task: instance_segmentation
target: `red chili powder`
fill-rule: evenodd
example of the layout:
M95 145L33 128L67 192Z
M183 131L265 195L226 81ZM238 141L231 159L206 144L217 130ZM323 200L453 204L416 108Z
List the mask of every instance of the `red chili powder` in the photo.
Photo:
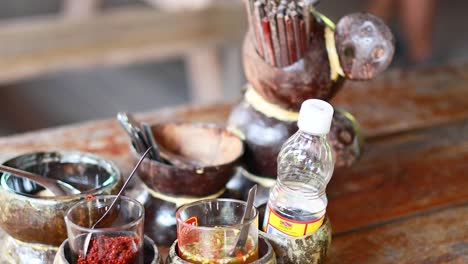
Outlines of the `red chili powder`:
M138 254L138 249L139 239L135 237L120 236L116 237L108 237L103 235L92 239L91 244L85 259L80 255L78 259L77 264L132 264L137 262L139 253Z

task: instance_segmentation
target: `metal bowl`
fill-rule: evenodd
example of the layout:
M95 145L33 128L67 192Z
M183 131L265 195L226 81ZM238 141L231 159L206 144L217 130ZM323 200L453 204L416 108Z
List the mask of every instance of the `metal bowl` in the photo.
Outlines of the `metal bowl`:
M67 238L67 234L64 219L64 214L68 208L89 195L112 194L117 192L122 183L120 171L113 163L91 154L78 152L36 152L22 155L6 161L4 165L24 170L48 177L58 179L70 184L79 189L82 193L73 195L44 197L40 193L45 190L40 186L29 181L6 173L0 173L0 227L13 238L26 243L37 243L45 245L58 246Z

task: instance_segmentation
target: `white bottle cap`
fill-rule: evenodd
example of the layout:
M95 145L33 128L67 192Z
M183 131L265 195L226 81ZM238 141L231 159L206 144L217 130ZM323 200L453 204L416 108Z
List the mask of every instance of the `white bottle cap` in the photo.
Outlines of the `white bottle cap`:
M299 113L298 124L299 129L307 133L319 135L324 134L328 134L330 130L332 120L334 112L333 107L328 103L322 100L315 99L311 99L305 101L302 105Z

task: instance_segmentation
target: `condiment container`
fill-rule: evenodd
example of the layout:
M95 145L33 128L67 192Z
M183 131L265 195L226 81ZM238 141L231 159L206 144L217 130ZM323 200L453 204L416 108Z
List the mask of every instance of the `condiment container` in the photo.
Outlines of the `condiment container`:
M228 199L214 199L210 200L205 200L185 205L178 209L176 213L177 225L178 252L180 257L187 261L199 264L207 263L222 264L250 263L258 259L259 255L258 240L258 211L254 208L249 207L248 203L240 200Z
M58 247L67 237L64 215L67 210L76 203L84 199L89 195L112 194L118 191L122 183L120 171L113 163L91 154L79 152L36 152L21 155L5 162L4 165L36 173L45 177L55 178L71 184L79 188L83 192L75 195L56 197L49 197L39 196L44 189L29 181L4 173L0 175L0 226L8 234L3 239L3 252L0 256L0 260L7 263L51 263Z
M344 82L344 78L338 75L332 77L330 61L327 55L326 42L324 32L325 26L317 23L313 30L310 45L303 59L289 66L282 68L275 67L266 62L258 53L255 48L253 40L255 37L252 31L248 32L245 38L243 48L243 64L247 80L265 100L282 108L294 111L298 111L303 101L312 98L327 100L331 99L342 86Z
M228 123L228 128L244 140L245 146L244 164L240 174L231 180L228 185L228 190L232 193L240 193L239 199L245 199L246 193L253 185L258 184L259 188L258 194L256 198L257 205L268 199L268 189L275 184L277 172L277 158L283 143L298 130L297 123L298 114L293 112L283 113L287 119L281 120L267 115L256 109L249 100L245 100L233 108ZM328 139L336 156L335 168L345 168L351 166L357 162L362 152L363 146L363 138L358 124L353 116L348 112L342 109L336 108L334 114L331 128Z
M88 264L101 263L107 263L111 261L124 264L141 264L144 258L143 249L143 244L144 210L143 205L134 199L124 196L104 195L100 195L93 198L87 199L78 203L73 206L66 212L65 219L71 254L72 263L84 263Z
M325 217L324 221L321 227L311 235L302 237L295 237L287 238L289 237L271 235L259 230L259 235L270 242L275 252L278 264L324 264L328 253L329 253L332 239L332 230L329 218ZM265 204L259 208L260 214L262 218L265 210Z
M154 243L149 237L145 236L144 239L143 249L144 253L144 257L143 264L163 264L163 262L156 246ZM70 246L67 238L62 244L59 248L54 260L52 264L71 264L71 255Z
M138 169L138 176L151 189L160 191L166 194L183 196L200 197L211 195L220 191L234 174L235 168L244 151L243 142L235 135L221 127L212 124L202 123L164 123L151 126L154 136L161 149L193 162L193 166L188 166L182 167L158 161L146 159ZM132 146L132 157L135 159L139 157L134 148Z
M152 132L160 148L170 152L198 165L181 167L155 160L145 159L138 169L138 176L142 183L137 186L128 195L143 203L145 208L145 234L152 238L158 246L170 247L176 238L176 222L175 215L177 208L185 204L201 200L218 198L224 194L226 184L236 172L236 168L244 152L243 142L236 135L217 125L204 123L161 123L152 126ZM131 145L131 156L136 161L140 156Z
M243 64L247 80L265 100L284 109L297 111L306 99L319 99L329 101L339 90L345 79L358 80L371 80L390 66L394 53L394 38L390 30L381 19L367 13L356 13L345 16L336 25L328 18L314 10L313 14L315 18L311 30L311 37L304 55L299 61L285 67L276 67L264 60L257 51L255 46L256 38L254 30L250 30L246 35L243 48Z
M272 246L268 240L260 234L259 237L258 243L259 251L259 258L255 261L250 263L255 264L276 264L277 262L275 253ZM188 264L191 263L186 261L179 257L178 241L175 241L171 247L165 264Z

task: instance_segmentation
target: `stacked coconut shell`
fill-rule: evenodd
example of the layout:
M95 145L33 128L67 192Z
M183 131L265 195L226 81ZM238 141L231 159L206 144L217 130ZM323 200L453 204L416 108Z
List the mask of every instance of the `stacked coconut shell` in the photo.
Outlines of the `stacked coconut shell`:
M282 145L289 137L297 131L296 121L301 104L306 100L314 98L328 101L338 92L345 79L356 80L367 80L372 79L388 67L394 55L394 42L392 33L383 21L370 14L358 13L345 16L336 25L315 9L314 1L245 0L249 19L250 29L245 38L243 49L243 63L248 83L244 99L232 112L229 121L229 128L243 139L245 144L245 171L260 178L276 178L276 159ZM329 138L336 155L336 167L350 166L358 159L362 146L358 126L351 114L336 108ZM309 25L306 32L300 30L298 35L285 33L282 23L290 22L290 15L294 23ZM295 47L295 56L293 61L290 54ZM299 45L290 45L293 39ZM285 4L287 8L278 8Z

